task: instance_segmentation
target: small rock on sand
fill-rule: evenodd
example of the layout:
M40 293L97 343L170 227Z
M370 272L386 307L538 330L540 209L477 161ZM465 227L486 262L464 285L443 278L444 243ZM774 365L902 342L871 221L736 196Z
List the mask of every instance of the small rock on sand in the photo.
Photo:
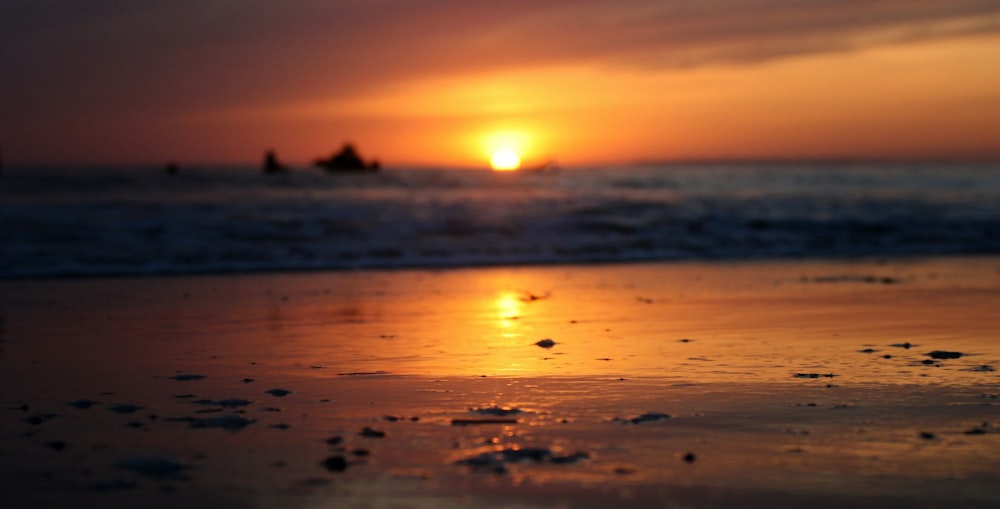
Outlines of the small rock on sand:
M360 436L372 438L383 438L386 436L385 432L368 427L365 427L359 434Z
M536 463L571 464L591 457L589 453L581 452L565 455L557 455L547 448L541 447L528 447L524 448L506 448L499 451L482 453L457 461L456 464L467 466L474 470L489 471L500 474L507 472L506 465L510 463L520 463L527 462Z
M195 374L178 374L169 378L173 380L180 381L194 381L201 380L207 377L203 375Z
M78 409L87 409L95 405L99 404L99 402L87 399L82 399L67 403L67 405Z
M136 456L118 462L115 466L149 478L160 479L184 479L181 475L184 470L191 467L183 462L172 458L157 456Z
M26 422L33 425L39 425L58 416L49 412L45 414L40 414L23 419L25 423Z
M220 428L229 431L238 431L256 422L256 420L248 419L239 415L226 415L218 417L204 418L189 417L168 419L168 421L179 422L187 422L190 428L197 429Z
M284 397L292 393L292 391L280 388L276 388L264 392L276 397Z
M553 339L546 338L534 343L535 345L545 349L551 348L556 345L556 343Z
M502 416L516 415L524 413L524 411L516 407L504 407L490 406L488 407L477 407L468 409L470 412L481 415Z
M936 350L925 354L933 359L957 359L962 357L964 353L958 352Z
M665 421L671 418L671 415L659 412L650 412L641 415L629 418L625 418L615 417L612 421L624 424L639 424Z
M1000 429L993 427L989 422L985 422L980 425L969 429L963 432L964 434L971 435L984 435L990 433L996 433L1000 432Z
M328 470L332 472L342 472L346 470L349 464L343 456L337 455L335 456L331 456L326 459L322 462L322 466Z
M234 408L252 405L251 401L245 399L233 398L218 400L210 400L206 399L194 401L191 403L196 404L224 407L227 408Z

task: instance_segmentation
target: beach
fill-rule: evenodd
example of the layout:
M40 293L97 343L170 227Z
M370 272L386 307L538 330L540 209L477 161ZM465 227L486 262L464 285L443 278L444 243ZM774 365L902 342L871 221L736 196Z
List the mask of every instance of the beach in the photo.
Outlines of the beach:
M0 283L0 483L6 507L850 507L996 507L1000 502L1000 314L1000 259L989 256L896 257L885 259L727 261L427 269L313 271L156 277L10 279Z
M6 2L0 20L0 372L0 509L233 509L1000 508L1000 65L1000 2L979 0L854 2L818 1L416 2L300 1L54 2Z

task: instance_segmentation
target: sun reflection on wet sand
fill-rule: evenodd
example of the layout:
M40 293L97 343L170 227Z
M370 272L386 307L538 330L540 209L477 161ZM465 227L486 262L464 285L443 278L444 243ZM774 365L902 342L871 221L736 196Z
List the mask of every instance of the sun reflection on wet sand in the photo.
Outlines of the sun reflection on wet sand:
M156 281L116 280L101 282L105 299L92 299L94 282L43 282L26 286L23 293L6 293L8 300L39 303L25 306L8 319L7 337L35 337L31 344L17 345L70 373L89 371L85 358L99 363L98 352L127 370L173 369L177 363L209 361L234 371L253 361L276 373L299 374L302 367L313 367L310 376L328 377L345 372L386 372L402 375L640 376L692 382L725 381L768 382L789 381L795 373L831 374L862 383L964 383L979 376L973 369L994 362L995 345L984 338L1000 329L1000 319L989 308L998 275L968 262L963 266L943 263L888 266L872 264L725 265L702 269L695 265L611 267L592 272L561 269L502 269L319 275L263 275L250 278L194 278ZM839 282L822 279L831 274L889 275L900 281L889 284L844 278ZM974 353L944 364L924 356L927 351L946 348ZM53 347L67 336L86 334L86 341ZM535 346L536 341L552 338L553 348ZM912 350L893 346L905 343L916 345ZM59 308L60 320L46 319Z

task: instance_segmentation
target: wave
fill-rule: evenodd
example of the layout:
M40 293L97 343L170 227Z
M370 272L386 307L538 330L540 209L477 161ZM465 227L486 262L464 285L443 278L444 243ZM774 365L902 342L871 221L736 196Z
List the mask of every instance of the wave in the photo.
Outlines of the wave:
M273 178L249 171L207 169L201 174L175 179L134 169L118 169L96 176L66 170L60 178L35 174L0 179L0 278L229 272L619 262L662 260L737 260L742 259L1000 253L1000 171L996 166L846 167L760 167L662 167L564 171L555 176L501 175L468 170L406 170L346 178L303 173Z

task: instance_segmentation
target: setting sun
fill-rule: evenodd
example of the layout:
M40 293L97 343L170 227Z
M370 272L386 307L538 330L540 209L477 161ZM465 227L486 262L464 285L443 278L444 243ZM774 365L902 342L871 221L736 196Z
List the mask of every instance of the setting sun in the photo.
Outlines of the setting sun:
M508 171L517 170L521 164L520 156L512 150L508 149L500 149L493 153L491 160L491 166L493 170L500 171Z

